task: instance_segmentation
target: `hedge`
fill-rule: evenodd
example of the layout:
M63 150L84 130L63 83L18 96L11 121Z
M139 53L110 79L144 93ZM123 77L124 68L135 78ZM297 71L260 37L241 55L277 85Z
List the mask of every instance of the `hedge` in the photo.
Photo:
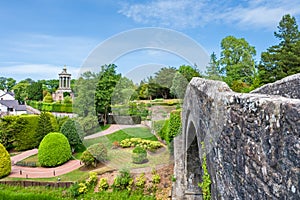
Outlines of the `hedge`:
M11 161L9 153L7 151L4 146L0 143L0 178L1 178L10 174L11 170Z
M71 157L71 148L69 144L68 140L62 133L54 132L46 135L41 142L38 151L38 160L41 165L41 166L52 167L60 165L68 161Z
M181 130L181 110L175 110L170 113L170 119L167 134L165 137L165 140L168 142L166 143L170 143L173 139L175 137L179 134L180 134Z
M41 111L52 112L72 113L73 111L73 105L71 103L67 104L58 102L49 103L34 101L27 101L27 104L32 107Z
M166 137L168 133L169 123L170 120L168 119L164 120L153 121L153 128L155 132L162 140L166 140Z
M24 125L19 132L18 130L17 133L15 136L15 141L14 145L16 150L21 151L19 150L24 150L31 149L37 146L36 141L36 130L38 127L39 116L37 115L20 115L18 118L16 115L16 119L17 123L16 126L18 126L21 124L20 123L24 122Z

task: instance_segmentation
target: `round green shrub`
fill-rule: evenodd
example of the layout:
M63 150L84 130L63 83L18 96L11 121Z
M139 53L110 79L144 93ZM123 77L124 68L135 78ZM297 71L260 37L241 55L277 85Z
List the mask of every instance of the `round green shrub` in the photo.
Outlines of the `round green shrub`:
M84 164L84 165L88 167L92 166L96 167L95 164L96 166L96 161L93 155L87 150L85 150L82 154L80 158L80 159Z
M38 151L38 160L41 165L41 166L52 167L60 165L68 161L71 157L71 150L70 145L67 138L61 133L55 132L53 132L46 135L41 142Z
M99 162L107 161L108 159L107 148L102 143L99 143L95 144L89 147L88 148L87 150L92 154L95 159Z
M0 143L0 178L1 178L10 174L11 170L11 161L9 153L7 151L4 146Z
M138 164L144 163L148 161L147 158L147 153L145 149L139 146L138 146L134 148L133 151L132 157L133 163Z

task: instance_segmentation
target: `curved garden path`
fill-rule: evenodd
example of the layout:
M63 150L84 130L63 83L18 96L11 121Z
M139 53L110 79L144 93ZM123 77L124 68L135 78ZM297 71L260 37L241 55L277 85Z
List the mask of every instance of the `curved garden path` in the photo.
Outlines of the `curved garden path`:
M78 160L71 160L64 164L60 166L52 168L34 167L26 167L18 166L14 165L15 163L24 159L30 156L34 155L38 153L38 149L32 149L11 157L12 165L12 170L9 176L9 177L28 178L48 178L62 175L68 173L81 167L82 165L80 161Z
M124 125L116 124L112 124L109 128L105 130L88 136L84 137L84 139L91 139L106 135L113 133L119 130L121 130L127 128L143 127L147 127L146 126L141 124L133 125Z
M29 178L48 178L62 175L68 173L77 169L81 167L82 165L80 161L78 160L71 160L64 164L60 166L52 168L34 167L26 167L18 166L14 165L15 163L24 159L30 156L34 155L38 153L38 149L32 149L11 157L12 165L12 169L11 173L8 177ZM103 131L85 137L84 139L91 139L110 134L119 130L127 128L142 127L146 127L143 125L123 125L113 124L107 129Z

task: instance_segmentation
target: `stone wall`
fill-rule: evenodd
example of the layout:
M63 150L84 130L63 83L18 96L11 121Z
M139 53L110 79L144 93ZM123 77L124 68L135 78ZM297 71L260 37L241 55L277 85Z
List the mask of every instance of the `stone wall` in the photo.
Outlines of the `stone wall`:
M300 99L300 73L290 76L289 76L281 80L277 81L273 83L267 84L251 92L252 93L268 94L273 95L278 95L283 96L289 98Z
M212 199L300 199L300 142L299 138L300 130L300 100L262 94L243 94L232 92L228 86L223 82L194 78L188 86L184 102L182 115L183 121L182 134L174 139L175 173L176 181L173 187L173 199L201 199L201 190L197 183L202 181L202 159L204 152L207 157L207 166L212 182L211 187ZM205 143L205 151L201 151L201 142Z

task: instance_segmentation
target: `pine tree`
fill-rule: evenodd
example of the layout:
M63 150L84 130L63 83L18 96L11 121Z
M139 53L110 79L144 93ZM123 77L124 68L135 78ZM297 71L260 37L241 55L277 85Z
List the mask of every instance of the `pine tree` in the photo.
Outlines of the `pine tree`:
M213 52L210 57L210 62L208 66L206 67L207 71L206 70L207 77L208 79L215 80L222 80L222 77L220 75L220 69L219 69L217 57L215 53Z
M53 132L53 128L51 122L49 114L45 112L42 112L39 117L38 123L38 127L36 131L36 134L37 142L36 146L38 146L42 140L48 133Z
M280 44L272 46L265 51L261 55L261 62L259 66L259 76L261 85L279 80L287 76L300 72L300 32L299 32L295 17L293 17L288 14L288 15L283 16L277 27L279 31L274 33L274 36L280 40Z

